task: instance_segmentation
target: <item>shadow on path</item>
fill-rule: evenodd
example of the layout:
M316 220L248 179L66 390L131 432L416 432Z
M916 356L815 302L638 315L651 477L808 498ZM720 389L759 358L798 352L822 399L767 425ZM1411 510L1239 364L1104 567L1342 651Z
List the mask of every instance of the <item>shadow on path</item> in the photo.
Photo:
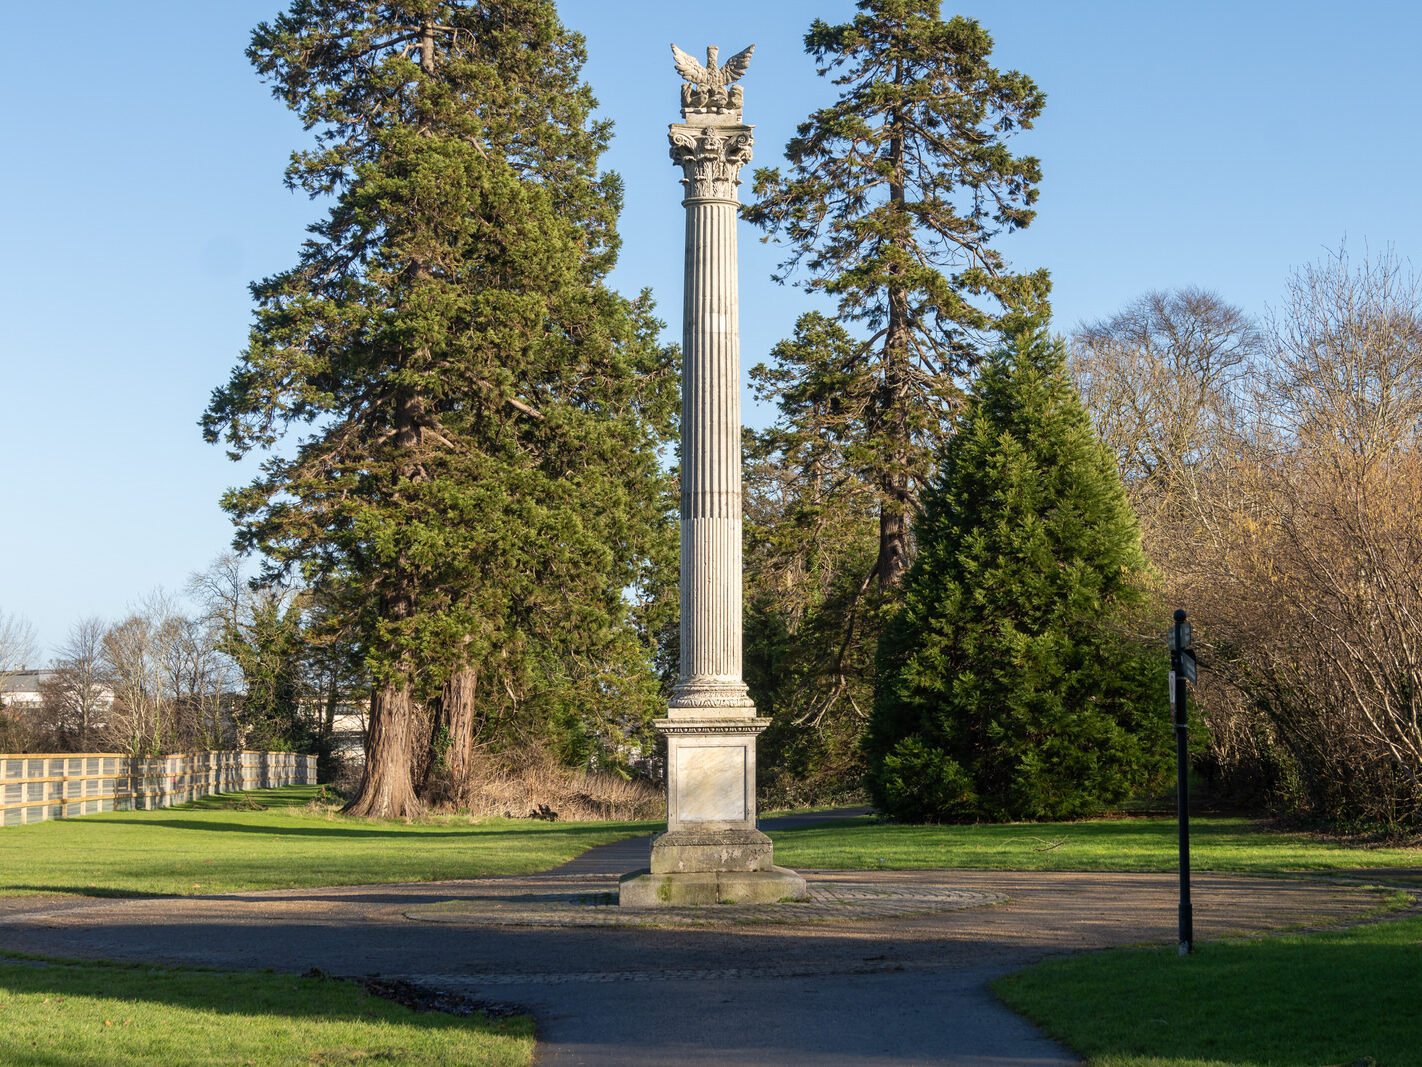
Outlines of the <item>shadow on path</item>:
M594 847L569 862L543 873L550 875L607 875L615 877L648 866L653 835L641 836ZM861 806L840 808L824 811L780 816L758 820L758 827L764 831L796 828L873 814L873 808Z

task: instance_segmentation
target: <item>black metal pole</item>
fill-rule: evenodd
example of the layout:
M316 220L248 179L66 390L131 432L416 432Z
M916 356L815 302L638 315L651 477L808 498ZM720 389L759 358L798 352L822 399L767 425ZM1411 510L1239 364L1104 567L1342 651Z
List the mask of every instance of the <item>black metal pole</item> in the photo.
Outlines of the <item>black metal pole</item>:
M1180 893L1178 923L1179 951L1182 956L1189 954L1193 947L1193 921L1190 887L1187 720L1186 711L1186 682L1182 661L1186 640L1183 632L1186 615L1185 611L1177 609L1174 614L1174 638L1171 658L1173 690L1172 698L1177 755L1177 793Z

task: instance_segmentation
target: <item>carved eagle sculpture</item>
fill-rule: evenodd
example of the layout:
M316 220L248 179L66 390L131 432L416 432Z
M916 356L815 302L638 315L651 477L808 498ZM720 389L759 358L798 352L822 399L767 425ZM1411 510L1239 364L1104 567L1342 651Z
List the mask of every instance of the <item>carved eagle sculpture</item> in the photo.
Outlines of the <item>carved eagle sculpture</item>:
M683 108L687 110L739 110L742 92L739 87L733 89L727 88L746 74L755 45L751 45L733 56L723 65L717 65L718 48L712 45L707 47L707 62L704 66L693 57L672 44L676 70L687 81L682 90Z

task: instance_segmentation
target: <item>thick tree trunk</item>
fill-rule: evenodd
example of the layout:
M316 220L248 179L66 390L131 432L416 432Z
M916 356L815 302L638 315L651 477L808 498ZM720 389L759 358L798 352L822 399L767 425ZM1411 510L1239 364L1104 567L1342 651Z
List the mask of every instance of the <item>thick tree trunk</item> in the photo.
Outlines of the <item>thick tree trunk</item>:
M345 808L348 814L381 818L402 818L423 814L423 808L416 795L411 774L413 747L412 727L414 722L408 689L387 685L377 690L373 696L366 749L365 771L359 795Z
M436 49L435 28L433 20L429 18L424 18L421 23L419 45L420 67L425 74L433 74L435 69L435 53Z
M431 750L421 792L427 802L467 806L472 786L475 710L478 674L473 668L466 668L453 673L443 688L431 732Z
M899 583L909 564L909 536L910 520L905 502L908 498L907 479L890 475L883 488L890 500L881 504L879 550L876 572L881 588L887 589Z
M886 443L880 474L880 537L876 572L881 590L898 585L910 563L911 525L917 504L911 481L913 437L909 408L912 400L906 293L891 285L889 297L889 327L885 342L884 372L877 432Z
M890 291L890 323L885 345L885 364L878 432L887 444L880 473L880 536L876 572L881 590L898 584L909 565L911 525L916 505L910 479L912 432L908 409L910 402L907 330L901 305L904 301L904 293Z

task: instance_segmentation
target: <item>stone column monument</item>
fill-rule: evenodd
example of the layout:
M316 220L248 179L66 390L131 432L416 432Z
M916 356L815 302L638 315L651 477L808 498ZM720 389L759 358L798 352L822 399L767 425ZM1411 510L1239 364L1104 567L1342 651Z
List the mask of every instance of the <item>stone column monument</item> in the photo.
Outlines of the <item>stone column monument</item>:
M686 81L681 90L683 122L670 126L671 158L684 169L686 224L682 398L680 671L667 716L655 724L667 738L668 829L653 840L650 869L623 876L619 903L634 906L777 901L807 897L805 881L793 872L773 865L771 840L756 828L755 738L770 722L758 716L742 679L742 532L739 345L736 236L738 171L752 158L752 128L742 124L742 89L732 84L745 74L754 45L717 66L717 48L709 47L705 67L673 44L676 68Z

